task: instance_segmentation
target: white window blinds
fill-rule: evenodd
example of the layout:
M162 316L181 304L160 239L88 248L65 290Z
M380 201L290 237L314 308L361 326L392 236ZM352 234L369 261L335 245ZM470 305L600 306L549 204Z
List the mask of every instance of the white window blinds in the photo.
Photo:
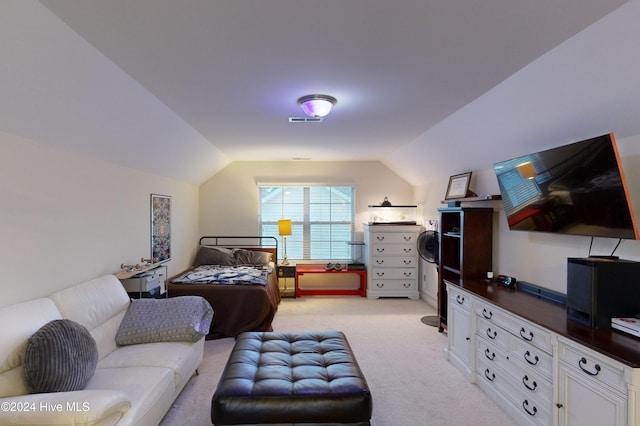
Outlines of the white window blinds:
M353 240L354 222L355 189L350 186L261 186L259 191L260 201L260 221L261 235L277 237L282 245L282 239L278 234L278 219L292 219L292 235L287 238L287 255L290 260L306 260L322 262L329 261L347 261L351 259L351 248L346 242Z

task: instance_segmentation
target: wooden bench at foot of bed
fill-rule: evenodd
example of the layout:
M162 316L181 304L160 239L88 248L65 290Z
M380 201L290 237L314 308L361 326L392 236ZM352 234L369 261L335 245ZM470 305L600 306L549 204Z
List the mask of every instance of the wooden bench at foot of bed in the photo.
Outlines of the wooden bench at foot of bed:
M307 295L359 295L366 298L367 280L367 269L349 270L345 268L340 270L330 269L329 270L324 267L297 265L296 268L296 297ZM306 274L328 274L326 275L329 279L332 274L357 274L359 277L359 287L354 289L304 289L299 287L300 277Z

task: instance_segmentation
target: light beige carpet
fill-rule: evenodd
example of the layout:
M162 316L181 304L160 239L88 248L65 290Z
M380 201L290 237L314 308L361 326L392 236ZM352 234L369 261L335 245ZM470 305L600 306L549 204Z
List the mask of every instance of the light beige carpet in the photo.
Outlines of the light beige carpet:
M287 332L340 330L345 333L367 380L372 393L373 405L372 426L451 425L514 425L510 418L473 384L467 383L462 374L444 359L443 350L446 345L446 335L421 322L422 316L435 314L434 309L422 301L403 299L385 299L371 300L355 296L309 296L296 299L283 299L274 322L274 330ZM163 421L163 426L194 425L210 425L210 402L225 363L234 343L233 339L206 341L204 359L199 369L200 374L191 379Z

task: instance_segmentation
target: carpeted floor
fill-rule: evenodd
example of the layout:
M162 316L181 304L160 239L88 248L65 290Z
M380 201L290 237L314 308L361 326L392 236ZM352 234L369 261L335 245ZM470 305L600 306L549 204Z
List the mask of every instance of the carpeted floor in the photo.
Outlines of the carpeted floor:
M274 322L274 331L315 331L340 330L345 333L369 384L373 399L372 426L441 425L476 425L509 426L515 424L479 389L465 380L462 374L444 359L443 350L446 345L446 334L437 332L437 327L425 325L421 319L435 314L434 309L422 301L403 299L385 299L371 300L359 297L314 296L294 299L283 299ZM200 374L191 379L163 421L162 426L185 425L210 425L210 402L224 365L234 343L233 339L206 341L204 359L199 369Z

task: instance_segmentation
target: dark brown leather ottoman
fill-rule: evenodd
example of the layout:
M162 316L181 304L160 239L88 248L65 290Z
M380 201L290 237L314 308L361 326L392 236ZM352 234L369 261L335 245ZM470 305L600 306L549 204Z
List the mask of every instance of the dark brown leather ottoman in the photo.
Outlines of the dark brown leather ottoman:
M212 399L211 420L214 425L261 424L326 424L369 425L372 412L372 398L366 382L343 332L327 332L303 333L251 332L239 334Z

